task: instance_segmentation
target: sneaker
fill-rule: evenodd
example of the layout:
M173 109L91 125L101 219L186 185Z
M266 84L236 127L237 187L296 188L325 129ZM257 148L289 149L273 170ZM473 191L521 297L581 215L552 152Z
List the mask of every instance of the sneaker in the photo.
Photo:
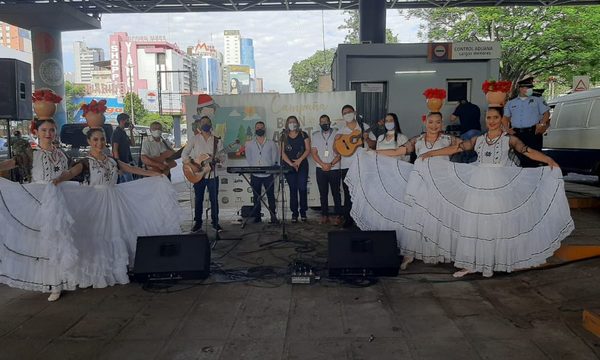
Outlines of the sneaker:
M297 223L298 221L298 217L292 217L291 222L293 223Z
M302 216L301 219L302 222L307 222L307 217L306 216Z
M223 228L218 224L213 225L212 227L215 231L219 233L223 231Z
M50 295L47 300L50 302L52 302L57 301L60 297L61 295L61 291L52 291Z
M280 223L278 219L275 217L273 218L271 218L269 222L269 224L278 224Z
M201 230L202 226L202 222L200 222L196 221L193 226L191 230L191 232L197 232Z

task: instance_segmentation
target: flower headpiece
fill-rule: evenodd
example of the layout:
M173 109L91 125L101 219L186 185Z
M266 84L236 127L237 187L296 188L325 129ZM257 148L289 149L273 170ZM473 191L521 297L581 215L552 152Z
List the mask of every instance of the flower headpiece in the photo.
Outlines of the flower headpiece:
M96 100L92 100L89 104L82 104L80 109L83 110L83 116L84 116L89 112L100 113L104 113L107 109L106 105L106 101L107 100L104 99L97 101Z
M486 80L482 85L482 89L485 94L489 92L501 92L506 93L510 92L512 86L512 82L510 81L502 81L490 80Z
M429 88L425 90L423 94L426 98L427 99L432 99L432 98L444 100L446 97L446 90L438 88Z
M62 101L62 97L58 96L53 90L49 89L38 89L32 94L32 98L33 102L41 101L45 101L52 102L56 104L61 102Z

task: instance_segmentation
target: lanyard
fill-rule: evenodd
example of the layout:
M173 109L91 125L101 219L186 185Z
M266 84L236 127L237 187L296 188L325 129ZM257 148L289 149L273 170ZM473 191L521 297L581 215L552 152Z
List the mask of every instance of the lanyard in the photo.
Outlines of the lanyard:
M328 146L328 142L331 136L332 136L332 132L330 129L329 134L329 135L326 140L323 134L323 130L321 133L321 135L323 139L325 141L325 145L326 149Z
M259 165L262 165L262 152L267 142L266 138L265 141L261 146L257 139L255 139L256 144L259 152Z

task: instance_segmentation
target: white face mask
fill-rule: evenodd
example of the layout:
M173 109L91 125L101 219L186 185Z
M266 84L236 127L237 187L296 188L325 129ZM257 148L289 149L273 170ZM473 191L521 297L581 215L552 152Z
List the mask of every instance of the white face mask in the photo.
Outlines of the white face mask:
M162 133L162 131L160 130L155 130L151 131L151 133L154 138L160 138Z
M395 128L395 123L387 123L386 121L385 126L385 128L389 131L394 130Z
M528 97L533 95L533 90L532 88L528 88L526 91L526 96L528 96Z
M352 113L348 113L343 115L343 118L345 122L352 122L354 120L355 114L353 111Z
M288 129L291 131L297 130L298 128L298 124L294 123L290 123L289 125L288 123Z

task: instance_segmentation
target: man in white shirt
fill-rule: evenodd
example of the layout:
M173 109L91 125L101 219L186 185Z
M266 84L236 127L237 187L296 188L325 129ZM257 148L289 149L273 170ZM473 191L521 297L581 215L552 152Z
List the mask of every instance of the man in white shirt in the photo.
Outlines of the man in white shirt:
M334 167L341 161L341 155L334 153L333 143L338 129L331 129L331 121L328 115L321 115L319 122L321 130L312 133L312 142L311 153L316 165L316 178L320 194L321 216L320 224L325 224L329 222L335 225L340 225L340 217L342 214L340 188L341 174L341 169ZM329 195L329 189L330 187L334 203L335 214L334 218L329 216L329 205L328 201Z
M266 128L264 122L258 121L255 125L255 138L247 142L245 146L245 154L247 162L251 166L273 166L279 164L279 152L277 144L273 141L266 138ZM253 214L255 223L261 222L261 196L263 187L265 188L270 214L270 224L277 224L278 220L276 216L276 205L274 191L275 186L273 174L252 174L250 181L253 192L253 199L254 203Z
M370 128L368 124L358 122L356 112L352 105L344 105L342 108L342 115L345 125L339 129L337 134L336 139L342 135L346 135L350 134L356 130L361 131L364 142L363 147L367 147L374 149L376 145L376 137L370 132ZM343 227L348 228L353 225L353 221L350 215L350 211L352 207L351 196L348 188L344 181L350 166L356 158L356 151L352 156L346 157L342 157L340 163L343 189L344 193L344 212L345 220Z
M153 171L160 172L170 177L170 169L176 166L175 160L166 160L173 155L174 151L168 147L162 137L162 124L159 122L154 122L150 125L151 137L142 143L141 152L141 159L148 169Z
M223 165L225 161L225 156L223 153L223 145L219 138L212 135L212 124L211 120L208 116L204 116L197 120L199 123L199 133L190 140L182 152L182 159L184 164L192 162L203 155L206 155L213 168L209 176L194 184L195 198L195 210L193 232L201 231L202 223L203 205L205 189L208 188L211 210L212 227L215 231L220 232L223 230L219 224L219 211L218 196L219 178L218 176L223 169Z

